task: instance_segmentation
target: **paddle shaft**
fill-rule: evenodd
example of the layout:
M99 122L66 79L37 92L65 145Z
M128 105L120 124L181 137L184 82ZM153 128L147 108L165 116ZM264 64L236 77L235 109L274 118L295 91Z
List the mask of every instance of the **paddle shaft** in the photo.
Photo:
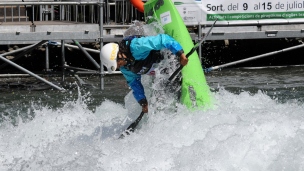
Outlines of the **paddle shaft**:
M143 112L141 112L137 119L131 124L130 125L124 132L128 135L129 135L129 132L134 132L134 131L136 127L143 117L145 113ZM124 136L124 134L121 134L119 138L123 138Z
M217 20L218 19L216 19L211 27L207 33L201 41L196 44L195 45L186 55L187 58L192 55L192 53L196 51L199 47L206 39L210 33L214 26ZM182 69L183 67L183 65L182 65L169 77L168 82L171 82Z
M144 115L146 113L142 112L141 113L137 119L126 129L129 131L134 132L134 130Z

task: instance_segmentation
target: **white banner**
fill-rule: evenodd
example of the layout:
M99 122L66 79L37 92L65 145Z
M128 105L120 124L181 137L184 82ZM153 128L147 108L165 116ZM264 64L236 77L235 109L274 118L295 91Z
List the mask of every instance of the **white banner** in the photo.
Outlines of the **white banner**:
M304 0L299 1L297 0L250 0L252 1L244 0L173 0L173 2L181 15L181 16L186 24L196 24L200 21L200 24L212 24L216 17L218 19L217 24L252 24L275 23L281 23L304 22Z

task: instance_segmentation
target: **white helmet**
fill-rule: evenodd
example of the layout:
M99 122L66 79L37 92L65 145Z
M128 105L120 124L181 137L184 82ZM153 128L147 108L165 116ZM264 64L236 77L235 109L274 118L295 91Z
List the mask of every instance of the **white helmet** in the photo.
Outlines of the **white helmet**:
M117 61L116 61L118 50L119 52L119 48L118 44L114 43L109 43L105 45L104 45L101 50L101 62L107 67L108 71L110 74L114 71L116 70L117 66Z

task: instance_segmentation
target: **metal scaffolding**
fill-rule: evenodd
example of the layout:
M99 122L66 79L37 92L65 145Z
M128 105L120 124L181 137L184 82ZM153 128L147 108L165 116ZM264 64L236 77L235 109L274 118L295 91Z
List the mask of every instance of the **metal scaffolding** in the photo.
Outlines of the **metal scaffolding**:
M100 89L104 88L103 78L105 74L102 63L98 64L88 52L96 53L100 55L100 49L93 49L82 47L81 43L90 42L98 42L101 48L105 42L117 42L121 40L124 32L132 23L135 20L144 21L144 15L135 9L128 0L79 0L76 2L71 0L51 1L24 0L23 2L13 0L9 1L0 0L0 45L16 45L21 44L29 46L1 54L0 59L6 63L0 66L0 70L9 64L43 81L59 90L63 89L41 78L37 75L17 65L14 61L19 59L39 46L45 46L45 70L50 72L49 59L49 45L61 46L61 53L62 81L64 81L66 69L73 69L84 72L90 72L100 75ZM264 39L287 38L303 38L304 34L304 23L293 23L277 24L265 23L262 25L216 25L206 40L221 40L225 41L243 39ZM65 47L79 49L90 61L95 66L96 70L85 69L66 65ZM210 26L198 23L195 25L187 25L190 34L194 42L198 42L208 31ZM10 60L6 57L11 54L15 54L20 51L14 58ZM201 57L201 46L198 51ZM73 42L76 46L69 44Z
M0 59L6 63L0 65L0 69L4 68L8 64L9 64L22 71L42 81L59 90L63 91L64 89L42 78L36 74L16 64L14 61L19 59L39 46L45 45L46 49L46 70L49 70L49 55L48 42L53 41L62 41L62 79L64 82L65 68L65 54L64 41L74 41L86 56L90 57L88 53L78 42L98 42L102 47L103 43L103 10L104 4L103 0L99 0L94 2L24 2L0 2L0 6L3 7L3 21L0 27L0 44L33 44L14 51L1 54ZM89 9L93 7L91 13L87 19L93 21L96 11L100 15L97 22L86 22L86 11L77 12L79 8L85 10L87 6ZM92 57L90 59L98 69L101 80L101 87L103 90L103 80L104 72L102 63L98 64ZM20 14L20 8L21 4L25 9L25 21L21 21L22 16ZM54 7L60 9L59 14L59 20L55 20ZM17 53L17 52L21 52L12 59L7 59L6 56ZM14 13L15 7L18 11L17 20L15 20ZM35 14L39 15L39 21L35 20ZM9 16L7 13L7 6L11 12ZM8 23L8 18L12 19ZM39 9L36 12L35 9ZM76 15L72 15L73 12Z

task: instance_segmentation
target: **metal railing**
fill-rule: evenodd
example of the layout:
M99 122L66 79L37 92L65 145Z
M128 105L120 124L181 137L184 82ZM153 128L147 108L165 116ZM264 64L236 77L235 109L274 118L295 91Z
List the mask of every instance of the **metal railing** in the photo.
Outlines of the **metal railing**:
M68 21L72 22L95 23L99 23L99 9L98 5L103 4L103 20L105 24L118 24L122 25L129 24L135 20L144 21L144 15L135 9L132 5L129 0L109 0L83 1L79 2L79 0L76 2L53 1L41 2L24 2L0 1L0 23L7 22L16 22L29 21L33 22L38 21Z
M20 22L21 18L21 10L20 8L22 4L25 9L25 16L32 22L32 26L37 20L37 16L40 17L38 21L42 21L55 20L54 14L49 14L48 9L50 9L51 13L55 13L56 6L59 10L59 20L79 22L79 16L86 22L84 16L88 14L83 11L78 12L78 9L85 9L85 7L93 7L94 11L91 11L95 14L90 17L95 17L96 21L93 20L94 23L99 23L99 36L97 37L101 47L103 44L103 10L104 4L103 0L100 0L96 2L0 2L0 7L4 6L4 18L3 22L7 22L7 14L6 7L9 6L11 14L12 21L14 21L14 8L17 7L18 11L18 18L17 22ZM9 64L26 73L37 78L38 79L45 82L59 90L64 90L63 88L59 87L44 79L40 77L36 74L18 65L12 61L4 57L8 54L0 54L0 60L7 62L4 64ZM62 39L62 54L62 66L63 70L62 75L62 79L64 82L65 59L64 42L64 35L69 33L60 31L56 33L60 35L58 38ZM31 34L38 39L42 39L40 43L33 45L35 47L28 46L27 49L20 56L31 51L36 47L45 43L47 39L37 33L31 33L26 34ZM102 63L98 64L95 62L94 64L98 65L99 69L99 73L101 77L101 89L105 88L104 87L104 80L103 78L104 72ZM82 39L89 31L84 32L86 33L81 32L77 33ZM73 32L73 36L69 37L71 39L75 39L76 32ZM46 65L48 65L48 54L46 54ZM14 33L18 36L24 34L19 32ZM15 22L11 24L14 26L17 25ZM48 38L55 38L53 36ZM38 10L35 10L38 6ZM51 32L47 33L51 35ZM9 34L8 32L4 34ZM81 46L78 48L82 48ZM45 51L48 52L48 50Z

